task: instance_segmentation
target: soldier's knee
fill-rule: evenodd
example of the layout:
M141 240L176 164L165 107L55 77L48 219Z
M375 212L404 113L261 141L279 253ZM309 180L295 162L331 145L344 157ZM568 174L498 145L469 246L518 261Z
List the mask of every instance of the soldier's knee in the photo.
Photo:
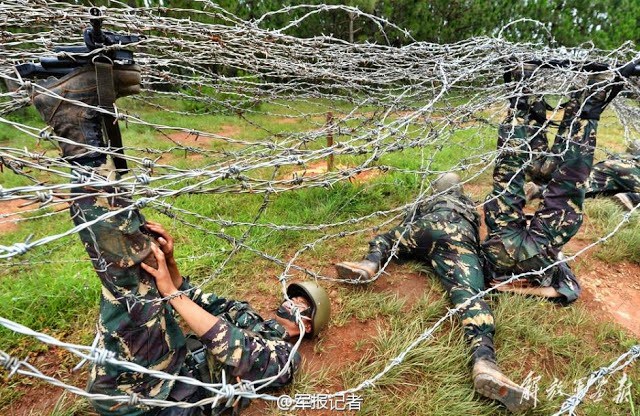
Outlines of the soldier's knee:
M482 248L485 258L493 270L498 271L511 269L515 266L516 262L515 256L507 250L503 241L499 236L494 236L482 244Z

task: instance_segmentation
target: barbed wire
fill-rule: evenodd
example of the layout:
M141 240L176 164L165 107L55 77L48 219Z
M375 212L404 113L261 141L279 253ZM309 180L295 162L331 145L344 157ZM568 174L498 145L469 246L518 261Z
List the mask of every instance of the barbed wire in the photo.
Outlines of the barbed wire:
M0 316L0 325L15 332L36 338L41 342L64 349L84 360L93 362L99 365L110 364L131 371L146 374L159 379L179 381L186 384L204 388L213 393L214 396L195 403L177 402L144 398L136 394L120 396L90 393L59 381L42 373L25 361L9 356L5 351L0 351L0 366L9 370L11 375L17 373L35 377L67 390L71 392L93 400L101 401L108 400L134 405L140 403L152 406L190 408L219 402L221 397L232 398L237 396L251 399L259 397L266 400L276 400L273 396L266 394L257 395L255 392L256 388L263 384L268 384L273 378L251 381L245 380L233 385L225 383L204 383L192 377L169 374L162 371L150 369L129 361L120 360L116 358L114 353L108 350L95 347L90 347L63 342L46 334L34 330ZM304 335L304 329L299 311L293 311L301 328L301 333L292 350L292 357L299 346ZM287 371L290 365L290 358L281 371ZM21 370L21 367L26 367L29 371Z
M499 37L478 37L447 45L419 42L400 47L370 43L354 44L326 35L297 39L286 31L319 13L347 12L371 21L385 40L391 30L410 40L410 33L383 19L347 6L313 5L290 6L246 22L209 1L198 0L202 10L171 8L134 8L113 0L118 7L102 8L112 28L153 34L133 46L143 74L143 92L112 112L56 94L43 82L20 78L11 68L17 63L54 55L53 46L69 45L69 33L76 33L89 19L84 6L53 1L39 1L37 6L20 1L0 2L0 41L0 76L11 91L0 94L0 124L20 134L28 146L0 146L0 163L29 184L0 187L0 202L14 201L31 207L19 213L0 214L0 224L45 218L66 210L69 204L85 195L74 190L80 185L93 188L96 196L129 198L133 204L62 232L0 245L0 264L7 266L50 263L29 258L23 262L7 262L36 248L50 245L107 218L147 206L193 229L218 238L230 247L222 252L183 257L190 260L215 255L219 266L193 286L201 287L225 271L239 251L246 251L283 269L276 278L286 299L286 286L294 270L312 278L352 284L371 283L380 277L399 248L395 243L391 257L371 279L357 281L326 276L302 264L302 256L320 246L350 236L375 232L412 212L420 204L438 196L431 191L431 178L445 171L459 171L469 185L483 176L500 155L492 140L509 102L523 86L516 82L505 85L499 75L532 58L546 62L571 56L573 66L551 70L539 69L543 74L528 86L533 96L551 96L551 119L561 112L561 98L584 89L587 78L581 67L594 60L612 68L601 72L615 77L615 71L640 56L638 51L626 44L615 50L553 48L542 44L516 44ZM281 194L314 188L330 188L363 174L378 173L414 176L417 194L392 207L333 221L318 219L317 223L276 223L262 219L269 203ZM57 136L39 122L17 121L11 113L29 104L32 95L41 94L112 116L127 126L123 148L83 146L87 154L124 157L133 172L118 179L77 164L79 156L60 158L50 145L79 144L71 139ZM197 404L175 403L135 397L93 395L44 375L34 367L1 352L0 365L15 373L36 377L90 399L162 406L189 407L236 397L276 399L272 396L256 393L270 382L262 379L254 384L208 385L214 396ZM230 213L213 219L180 205L180 195L227 194L263 199L251 221L238 220ZM546 268L513 276L497 286L481 292L445 314L388 363L382 371L350 389L333 393L333 397L371 387L454 315L497 288L530 275L541 275L561 261ZM197 117L213 114L231 115L257 134L207 131L135 113L149 107L170 115ZM279 232L319 233L304 243L286 260L255 247L250 238L255 228ZM97 364L108 361L132 370L132 363L111 358L106 350L65 344L0 317L3 326L62 348ZM638 107L619 97L611 104L626 141L639 136ZM563 261L573 260L589 249L608 240L629 221L630 212L607 234ZM279 29L262 29L263 24L276 15L296 15ZM313 168L334 156L348 161L347 165L312 173ZM185 380L137 366L133 371L201 386L202 382ZM154 135L154 146L139 145L133 137L140 130ZM394 156L414 151L418 163L408 165L394 161ZM626 78L619 80L630 95L640 95L638 83ZM454 165L442 167L441 157L458 152ZM569 405L573 411L587 392L579 391ZM238 229L239 238L225 231L225 227ZM614 364L637 353L625 353ZM614 156L614 149L596 148ZM539 153L560 158L563 154ZM176 159L183 153L184 163Z
M567 413L572 416L575 416L576 409L586 396L590 388L597 384L601 379L627 367L630 365L640 357L640 344L632 347L625 353L614 360L609 366L600 368L589 375L588 379L583 387L577 389L576 393L565 400L558 411L552 416L559 416Z
M0 325L19 333L35 337L45 343L66 349L83 360L92 361L99 365L107 363L162 379L169 379L206 388L216 395L196 403L176 402L142 398L136 395L126 396L113 396L89 393L44 375L28 364L0 351L0 365L10 370L10 374L18 373L35 377L72 392L94 400L111 400L132 405L139 403L162 407L178 407L185 408L217 403L223 398L229 399L236 396L254 399L277 400L273 396L266 394L256 394L257 390L275 380L280 374L267 379L252 381L243 380L234 387L223 383L216 384L204 383L189 377L171 375L160 371L147 369L134 363L118 360L112 352L92 346L88 347L63 342L45 334L30 329L0 316ZM477 293L455 308L450 309L429 328L407 346L404 350L391 360L382 371L352 388L330 394L326 397L335 397L357 392L366 388L374 387L376 382L393 368L401 364L408 354L418 345L431 337L442 324L469 306L475 301L504 286L530 275L540 275L564 262L574 260L584 252L612 237L627 222L634 211L640 209L640 203L627 213L610 233L585 247L574 254L539 270L514 275L498 284ZM610 366L593 372L584 387L573 396L565 401L557 415L568 412L572 414L583 399L591 386L604 376L615 372L628 366L640 356L640 346L635 346L615 360ZM296 319L301 330L300 335L281 373L287 369L304 336L304 327L300 315L300 311L296 310ZM286 279L281 282L286 298ZM20 370L20 366L27 366L31 371ZM621 364L624 359L628 360Z

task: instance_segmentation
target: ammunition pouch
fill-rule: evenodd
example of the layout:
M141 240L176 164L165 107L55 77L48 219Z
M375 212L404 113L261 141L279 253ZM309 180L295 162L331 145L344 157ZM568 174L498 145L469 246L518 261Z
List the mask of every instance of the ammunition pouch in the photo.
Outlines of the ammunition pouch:
M211 383L212 381L211 373L207 361L207 350L205 346L195 334L187 334L186 339L187 353L185 359L185 364L197 379L205 383Z

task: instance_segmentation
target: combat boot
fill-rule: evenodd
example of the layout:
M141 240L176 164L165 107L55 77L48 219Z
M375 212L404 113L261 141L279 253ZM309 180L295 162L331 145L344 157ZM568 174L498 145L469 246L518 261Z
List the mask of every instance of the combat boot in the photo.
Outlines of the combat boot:
M544 120L546 116L546 110L542 101L535 98L532 94L532 78L538 67L538 65L530 63L524 63L510 71L511 78L518 83L517 94L509 99L511 112L519 119L524 120L524 124L528 124L529 118L538 121L541 114ZM540 108L542 108L542 112L540 113Z
M536 199L540 199L542 196L543 186L537 184L533 182L527 182L524 186L525 198L527 202L530 202Z
M106 155L86 148L88 146L104 148L105 144L102 131L102 115L95 107L99 105L95 67L87 66L75 70L69 74L59 79L51 77L41 87L37 87L32 96L33 103L45 122L53 128L55 135L65 138L67 142L59 141L63 156L74 163L86 166L96 167L104 164L106 160ZM125 67L113 69L113 83L117 97L140 93L140 74L139 67L133 65Z
M479 359L474 363L472 373L474 387L477 392L486 397L501 402L511 413L518 413L526 411L535 405L535 400L531 393L526 389L512 381L503 374L495 363L489 360L483 359Z
M640 202L640 194L634 193L619 193L614 195L615 201L619 203L622 207L629 211L633 210Z
M335 265L335 267L339 277L343 279L358 280L369 280L379 271L379 264L375 262L366 259L359 262L342 262Z

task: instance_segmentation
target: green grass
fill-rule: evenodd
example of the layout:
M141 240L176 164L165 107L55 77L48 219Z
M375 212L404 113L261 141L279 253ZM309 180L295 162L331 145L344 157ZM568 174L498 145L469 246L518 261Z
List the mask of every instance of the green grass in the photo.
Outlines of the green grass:
M518 382L523 382L530 372L541 377L538 388L539 406L529 414L546 415L557 411L563 399L559 396L549 401L546 392L556 378L563 381L563 390L568 393L575 387L572 382L588 375L591 371L608 364L617 356L622 346L629 347L633 344L623 332L609 324L596 324L592 316L580 305L570 308L558 308L551 304L519 296L493 296L490 303L494 310L497 324L496 346L500 365L508 376ZM452 325L445 325L431 338L420 344L409 354L401 365L393 369L371 389L362 391L364 413L378 415L397 414L444 415L485 415L508 414L502 408L473 394L470 379L467 348L462 341L462 329L455 320ZM380 371L413 340L445 312L446 299L435 302L425 297L403 316L390 318L388 329L377 338L373 349L342 375L346 385L353 386ZM588 400L580 407L582 414L593 415L601 414L622 415L628 414L629 404L614 404L611 399L615 396L614 381L619 380L620 373L606 385L604 402L593 403ZM637 368L631 368L628 377L636 377L640 373Z
M636 211L629 219L618 231L600 245L597 250L596 255L600 260L610 263L617 263L623 261L628 261L640 263L640 216ZM586 201L585 207L585 211L589 219L595 224L588 230L588 234L595 239L612 233L623 220L627 211L614 203L612 199L599 197L594 200Z
M387 317L401 314L401 310L405 303L395 295L375 292L372 288L357 288L342 288L339 292L339 297L344 300L341 305L341 311L332 317L332 324L338 326L346 325L349 320L354 318L359 321L366 321L380 316Z
M60 397L51 411L51 416L88 416L96 414L90 404L85 401L78 401L72 394L65 392Z
M530 414L543 415L555 412L563 398L548 399L544 392L556 378L570 383L609 363L637 341L614 325L599 323L581 302L567 309L523 296L490 296L498 325L496 339L499 361L506 374L520 383L531 371L540 377L540 406ZM91 344L101 288L76 236L70 236L9 261L0 271L0 315L69 342ZM427 280L426 289L413 302L380 287L384 280L364 288L330 285L336 306L331 326L347 332L353 324L372 323L375 332L355 341L354 347L360 358L336 374L329 368L301 373L287 393L333 392L337 386L351 387L376 374L445 313L450 304L436 278L426 277L418 263L408 263L398 266ZM470 379L469 358L459 321L453 318L407 355L403 363L376 382L375 387L359 392L363 398L363 415L493 415L506 413L499 406L474 394ZM239 297L256 293L266 297L266 303L276 304L280 292L275 277L283 268L242 249L213 280L207 279L232 250L230 244L212 233L225 233L238 239L249 228L224 226L185 215L177 216L205 228L197 230L148 208L145 215L166 225L176 237L176 255L180 260L183 273L221 296ZM312 188L270 194L269 203L258 223L306 225L342 221L389 209L413 200L422 180L417 174L392 171L363 183L341 182L326 188ZM261 114L244 113L242 118L231 114L185 116L158 111L136 100L124 100L119 106L150 122L216 132L233 125L243 140L261 140L275 132L279 140L291 133L315 129L325 122L321 116L297 119L295 124ZM384 154L375 164L413 170L428 167L432 170L447 170L462 160L476 161L473 156L490 151L495 145L495 133L482 124L451 131L446 148L432 145ZM252 222L265 197L261 194L185 195L167 201L176 206L213 219ZM250 228L245 244L287 261L296 250L330 233L353 231L378 224L383 217L335 230L279 231L261 227ZM338 258L354 258L365 252L370 231L318 244L303 255L300 264L322 268ZM626 260L640 262L640 227L637 214L623 230L595 250L597 258L610 263ZM62 232L71 226L66 213L19 223L18 230L0 234L0 245ZM610 200L598 199L586 203L589 228L584 233L592 241L613 229L624 214ZM637 382L632 387L631 401L620 405L611 402L617 377L610 379L603 402L586 401L579 409L585 415L617 415L638 414L640 391ZM35 360L50 349L38 341L0 328L0 349L17 357ZM348 112L349 104L318 101L260 103L259 111L297 115L288 105L301 113L322 112L331 107ZM168 149L174 145L148 126L131 124L123 131L125 141L139 148ZM37 143L9 127L0 123L0 145L44 151L55 156L56 149L51 143ZM16 375L0 384L0 413L18 399L30 379ZM85 400L65 393L49 414L58 416L93 414ZM220 157L186 158L183 151L174 151L167 163L184 168L203 167ZM606 115L599 137L605 145L620 148L621 129ZM5 189L29 184L28 180L5 169L0 176ZM28 124L42 125L32 107L10 117ZM241 148L218 140L203 141L199 146L212 150L237 150ZM314 347L317 353L333 355L331 339L321 338ZM337 164L354 165L365 161L365 155L338 157ZM60 361L61 375L76 363L70 356ZM255 178L269 178L274 170L264 169L248 173ZM410 138L421 137L419 122L406 135ZM278 173L284 177L300 167L283 166ZM640 374L637 365L628 370L629 377L637 381ZM311 150L325 146L322 138L307 144ZM474 184L486 183L491 178L485 172ZM266 413L279 414L275 406L266 406ZM231 180L219 180L213 185L232 184ZM38 179L56 181L60 178L42 176ZM139 157L149 156L144 152L132 152ZM185 182L172 185L175 190Z

